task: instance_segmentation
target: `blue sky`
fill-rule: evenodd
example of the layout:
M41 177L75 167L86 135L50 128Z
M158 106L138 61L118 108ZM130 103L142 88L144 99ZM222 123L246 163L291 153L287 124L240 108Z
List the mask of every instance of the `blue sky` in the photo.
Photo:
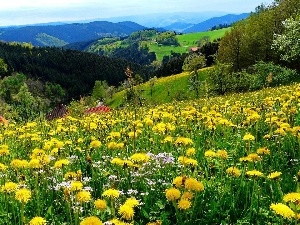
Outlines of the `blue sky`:
M150 13L173 12L191 12L218 11L232 13L241 13L254 11L255 7L262 3L269 4L273 2L273 0L126 0L45 0L9 0L0 2L0 26L28 24L63 21L72 21L99 18L105 18L123 16L146 14Z

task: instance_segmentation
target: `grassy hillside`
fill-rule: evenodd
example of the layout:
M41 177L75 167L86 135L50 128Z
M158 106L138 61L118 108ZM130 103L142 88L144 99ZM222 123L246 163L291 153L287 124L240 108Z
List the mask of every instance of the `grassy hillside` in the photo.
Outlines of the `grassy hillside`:
M141 97L142 101L147 104L158 104L170 102L173 100L178 100L195 99L195 92L189 90L189 85L190 85L189 81L190 75L188 72L185 72L180 74L160 78L155 81L152 90L152 96L151 93L151 88L150 81L144 83L136 87L135 86L136 90ZM106 104L114 108L125 104L126 89L125 90L115 93L111 99L109 97L106 101ZM199 71L199 77L201 81L204 81L206 77L206 71L210 68L206 68ZM205 89L204 84L201 88L201 95L205 95Z
M225 29L216 30L212 31L200 32L185 34L180 34L182 35L177 34L176 36L181 46L165 46L159 45L155 42L157 35L152 37L147 40L143 40L140 44L148 46L150 52L155 52L157 60L162 60L165 55L171 55L171 52L184 53L188 52L191 47L197 46L197 42L202 39L205 38L211 41L222 37L230 28L223 28ZM128 46L129 39L125 39L121 41L115 38L106 38L100 40L89 46L86 50L90 52L94 52L98 53L103 51L105 55L110 53L108 52L119 47L124 47Z
M96 115L75 115L49 122L42 120L34 122L0 125L0 169L2 177L0 185L1 191L0 224L70 224L74 225L101 224L168 225L223 224L271 224L275 225L292 224L299 224L300 175L299 152L299 109L300 85L295 85L276 88L267 88L258 92L231 95L207 99L177 102L148 107L126 108Z
M197 45L197 41L201 40L203 38L208 37L209 40L212 41L216 39L220 38L231 28L224 28L224 29L202 32L191 33L179 35L175 36L177 37L180 44L181 45L177 47L175 46L160 46L153 42L149 42L148 45L151 52L155 52L158 60L162 60L164 55L171 55L171 52L181 53L185 53L188 52L191 47L196 47Z

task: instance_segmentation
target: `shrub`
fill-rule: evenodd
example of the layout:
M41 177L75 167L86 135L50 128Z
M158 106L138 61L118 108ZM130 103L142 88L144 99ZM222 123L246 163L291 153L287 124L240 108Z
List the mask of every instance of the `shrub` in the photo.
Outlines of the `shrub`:
M254 78L250 88L251 90L255 90L260 89L267 86L272 87L291 83L296 77L296 71L283 67L279 65L276 65L271 62L263 62L261 61L251 67L249 71L253 74Z

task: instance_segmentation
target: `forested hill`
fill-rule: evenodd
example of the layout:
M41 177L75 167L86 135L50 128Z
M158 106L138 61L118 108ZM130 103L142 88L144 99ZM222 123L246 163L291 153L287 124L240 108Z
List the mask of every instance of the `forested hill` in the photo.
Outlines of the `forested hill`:
M51 26L30 26L18 27L0 28L0 40L11 42L13 41L18 42L26 42L31 43L35 46L63 46L69 43L79 42L84 41L97 39L103 37L110 37L119 36L117 37L127 36L133 32L145 29L145 27L133 22L123 22L115 23L104 21L94 21L96 22L84 23L79 23L67 24Z
M149 78L149 75L145 67L127 61L122 59L115 59L84 52L72 50L67 50L51 47L34 47L26 45L2 43L0 41L0 56L8 66L7 74L3 74L3 76L11 74L14 72L24 73L25 75L34 79L38 79L44 82L49 82L58 84L67 92L66 100L77 98L81 95L85 95L91 92L96 80L106 80L109 85L118 86L120 82L126 79L125 71L128 66L132 69L131 70L140 75L145 80Z

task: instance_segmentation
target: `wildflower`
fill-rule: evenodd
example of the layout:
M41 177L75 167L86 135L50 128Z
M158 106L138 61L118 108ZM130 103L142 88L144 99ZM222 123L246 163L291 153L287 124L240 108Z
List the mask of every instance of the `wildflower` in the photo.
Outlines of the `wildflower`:
M91 148L97 148L101 146L103 144L101 142L97 140L93 140L92 142L91 140L90 147Z
M91 200L91 193L88 191L83 190L83 191L78 192L76 195L76 200L81 203L87 202Z
M40 160L36 159L31 159L29 162L29 167L31 168L38 169L36 168L41 168L42 166L40 162Z
M96 209L100 209L100 210L104 211L107 207L106 201L101 199L97 199L94 203L94 205Z
M263 147L258 149L257 150L257 154L260 155L270 155L270 150L265 147Z
M159 220L154 221L156 222L150 222L145 225L162 225L162 222Z
M120 217L126 220L132 220L134 215L134 211L133 207L129 206L131 205L123 204L125 205L120 206L118 213L122 216Z
M191 207L191 203L188 199L184 198L183 198L179 200L178 203L178 208L182 210L186 210L190 208Z
M300 193L293 192L291 193L286 194L283 198L283 201L288 202L292 202L298 204L300 203Z
M274 172L273 172L268 175L267 178L271 179L275 179L274 180L279 178L280 177L282 173L280 172L276 172L278 171Z
M134 154L129 158L133 161L136 162L148 162L150 157L146 154L144 153L136 153Z
M259 171L255 170L251 170L253 171L247 171L246 174L247 176L252 177L262 177L263 175L263 173Z
M63 160L59 160L55 162L54 167L55 169L59 169L66 165L69 165L69 160L67 159L61 159Z
M29 164L28 161L25 160L15 159L13 160L12 160L10 164L11 166L12 167L16 169L27 168Z
M179 158L178 156L178 161L183 165L197 166L198 164L197 160L185 157L186 156L180 156Z
M67 172L64 176L65 180L74 180L77 176L78 175L74 172Z
M6 183L1 187L1 191L7 193L11 193L16 191L18 187L18 184L17 184L13 182L8 182Z
M226 150L218 150L216 154L216 156L220 158L226 160L224 159L228 159L228 155Z
M0 163L0 171L5 171L7 168L7 166L3 165L5 164Z
M25 188L24 188L17 190L15 193L15 199L21 202L22 203L27 203L31 197L31 191Z
M186 151L186 155L188 156L192 156L196 154L196 152L195 148L188 148Z
M211 158L216 157L216 153L212 150L207 150L204 154L205 157Z
M118 198L120 194L118 190L114 189L109 189L105 191L104 191L102 195L102 196L112 198Z
M187 178L185 182L185 188L192 191L198 191L196 192L202 191L204 190L204 186L203 186L202 182L198 181L194 178Z
M181 199L186 199L190 200L193 199L194 195L192 192L187 191L183 193L181 197Z
M162 143L172 143L173 139L171 136L168 136L164 138L161 142Z
M8 145L1 145L0 148L0 156L10 155L9 154L9 152Z
M252 153L247 156L247 157L251 159L252 162L260 161L261 159L261 158L258 154L254 153Z
M128 198L125 202L124 204L128 205L132 207L138 206L139 205L139 201L134 198Z
M179 190L175 188L170 188L165 191L166 193L166 198L170 201L174 201L178 199L179 199L181 194Z
M34 218L30 220L29 225L46 225L47 223L47 222L44 218L40 217L34 217Z
M102 222L101 221L98 217L94 216L89 216L91 217L84 218L82 222L81 221L80 225L102 225Z
M244 135L243 140L246 141L254 141L255 139L255 137L249 133L248 133Z
M182 176L179 176L175 178L174 177L173 184L175 184L176 187L179 188L183 186L186 179L186 178L185 176L184 180Z
M175 141L174 143L176 146L180 146L181 145L185 146L193 144L193 141L189 138L182 137L178 137Z
M83 184L79 181L72 181L71 184L70 190L73 191L78 191L82 190L83 186ZM77 174L76 175L77 177Z
M251 158L247 156L245 157L243 157L239 158L239 161L242 162L252 162L253 161L252 158Z
M293 210L292 210L287 206L281 203L272 204L274 203L272 203L270 207L270 209L272 209L275 213L280 215L288 219L294 218L295 216L295 214Z
M226 173L230 175L235 177L239 177L241 174L241 172L238 168L234 167L229 167L226 171Z

